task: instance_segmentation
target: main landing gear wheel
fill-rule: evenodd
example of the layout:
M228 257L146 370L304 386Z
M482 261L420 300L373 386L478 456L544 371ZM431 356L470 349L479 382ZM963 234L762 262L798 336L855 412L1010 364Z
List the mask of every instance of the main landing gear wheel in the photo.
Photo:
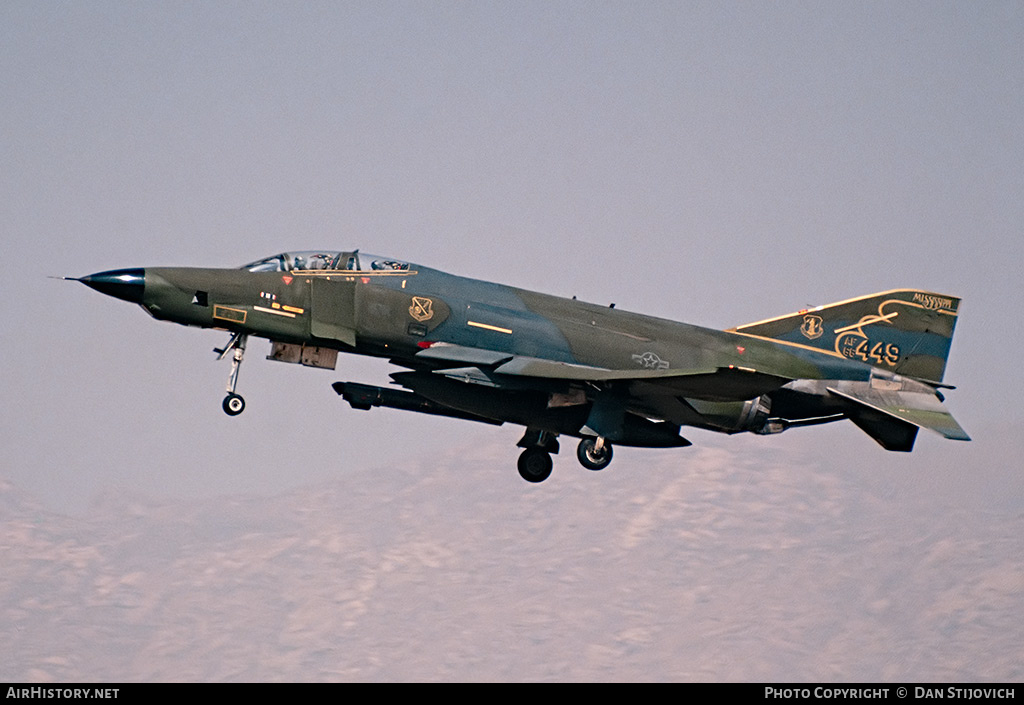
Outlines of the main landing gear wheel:
M235 393L229 393L224 399L222 405L224 412L230 416L236 416L244 411L245 405L244 397Z
M520 456L518 460L518 469L522 478L532 483L538 483L544 481L550 476L553 466L553 462L549 453L539 448L527 448Z
M577 456L579 461L585 468L596 471L601 470L608 466L611 462L613 453L611 444L603 439L597 439L590 437L585 437L579 444L577 450Z

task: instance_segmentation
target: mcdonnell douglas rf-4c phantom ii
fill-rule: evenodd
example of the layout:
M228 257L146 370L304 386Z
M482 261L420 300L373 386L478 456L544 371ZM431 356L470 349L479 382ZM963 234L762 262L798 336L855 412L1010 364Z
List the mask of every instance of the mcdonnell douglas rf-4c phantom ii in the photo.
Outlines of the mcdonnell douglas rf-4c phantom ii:
M679 434L681 425L728 433L774 434L791 428L849 419L888 451L911 451L920 427L957 441L970 439L943 406L942 382L960 299L916 290L895 290L856 298L724 330L710 329L452 275L397 259L358 252L316 251L282 253L235 269L183 268L138 268L101 272L76 279L99 292L139 304L156 319L231 332L230 342L216 353L234 358L222 409L231 416L241 413L246 405L235 386L249 335L271 340L270 359L334 370L338 351L386 358L405 369L390 376L401 389L338 381L332 387L355 409L387 407L499 425L507 422L525 426L518 467L525 480L538 483L549 477L560 434L581 438L576 455L584 467L599 471L611 462L613 445L680 448L691 444Z

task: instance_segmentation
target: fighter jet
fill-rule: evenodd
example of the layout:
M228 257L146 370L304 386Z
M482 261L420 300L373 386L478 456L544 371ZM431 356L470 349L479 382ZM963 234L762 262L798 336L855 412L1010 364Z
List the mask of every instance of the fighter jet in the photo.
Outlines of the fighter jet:
M613 445L680 448L692 444L679 434L683 425L725 433L775 434L791 428L849 419L886 450L910 452L921 427L953 440L971 440L943 406L943 377L961 299L907 288L862 296L720 331L454 275L395 258L348 251L285 252L233 269L189 268L135 268L101 272L75 279L100 292L137 304L158 320L230 332L230 341L215 353L233 358L222 410L235 417L246 405L237 388L239 370L250 335L270 340L269 359L334 370L339 352L386 358L403 370L390 374L394 386L384 387L348 381L334 382L333 389L356 410L386 407L498 425L508 422L525 427L517 470L528 482L541 482L550 476L561 436L578 437L577 458L586 469L601 470L612 461Z

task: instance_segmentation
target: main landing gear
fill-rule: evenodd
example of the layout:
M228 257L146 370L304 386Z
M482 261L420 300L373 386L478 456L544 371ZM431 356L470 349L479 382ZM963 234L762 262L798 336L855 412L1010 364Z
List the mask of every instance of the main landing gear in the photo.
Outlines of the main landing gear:
M529 428L517 445L524 449L519 458L517 465L521 477L532 484L542 482L550 476L553 468L552 454L557 454L559 450L557 435L549 432ZM581 439L577 449L577 458L585 468L596 471L607 467L612 459L612 445L604 437L588 437Z
M229 376L226 391L228 392L222 403L223 411L230 416L236 416L245 410L245 401L243 397L236 393L236 389L240 366L243 359L248 335L240 333L234 333L225 348L215 348L214 352L218 353L218 360L222 359L233 350L233 356L231 372Z
M522 478L532 483L538 483L547 479L551 474L553 467L553 463L550 453L540 448L526 448L518 459L518 469Z
M556 434L550 432L532 428L528 428L524 435L516 445L524 449L518 460L518 469L522 478L532 483L538 483L547 479L552 472L553 464L551 457L552 453L557 454L559 450L559 445Z

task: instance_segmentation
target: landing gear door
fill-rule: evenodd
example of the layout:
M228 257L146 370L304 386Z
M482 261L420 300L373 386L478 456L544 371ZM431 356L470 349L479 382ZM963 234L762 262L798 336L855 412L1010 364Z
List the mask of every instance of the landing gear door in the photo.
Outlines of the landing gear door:
M355 282L314 278L311 282L311 334L317 338L339 341L354 348L356 344L355 317Z

